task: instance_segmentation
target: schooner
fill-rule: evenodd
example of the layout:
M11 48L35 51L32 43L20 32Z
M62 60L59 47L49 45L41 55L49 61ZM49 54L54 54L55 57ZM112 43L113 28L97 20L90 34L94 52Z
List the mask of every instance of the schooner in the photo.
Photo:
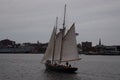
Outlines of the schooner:
M63 28L59 30L61 31L57 32L57 21L58 17L56 20L56 27L53 28L53 31L50 39L49 42L48 46L42 59L42 63L46 64L45 65L47 70L50 70L60 72L73 72L77 71L78 68L74 67L72 67L72 66L68 64L68 62L73 61L75 61L80 60L79 55L77 49L76 37L75 28L75 23L73 23L69 30L66 33L65 20L66 10L66 6L65 4L64 15L63 24ZM66 62L66 65L63 65L64 62Z

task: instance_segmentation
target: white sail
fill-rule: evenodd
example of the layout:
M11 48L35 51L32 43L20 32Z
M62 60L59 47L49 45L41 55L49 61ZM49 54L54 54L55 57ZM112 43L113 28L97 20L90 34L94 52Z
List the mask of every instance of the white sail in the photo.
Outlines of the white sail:
M75 30L75 26L74 23L66 34L64 38L63 39L62 53L62 57L61 55L62 58L61 61L68 61L79 60L79 57L77 49L76 38Z
M60 59L61 46L62 42L62 32L61 31L57 34L56 39L55 43L56 41L55 46L54 59L54 61L59 61Z
M54 43L55 45L54 41L55 43L54 39L55 41L56 32L56 28L54 27L51 37L49 41L49 43L43 58L42 57L42 61L40 62L45 63L47 59L48 60L52 60L53 53L54 49Z

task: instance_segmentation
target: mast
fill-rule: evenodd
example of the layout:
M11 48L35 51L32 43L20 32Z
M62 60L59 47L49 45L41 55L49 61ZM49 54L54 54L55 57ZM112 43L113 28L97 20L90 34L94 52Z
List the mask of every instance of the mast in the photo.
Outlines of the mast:
M64 14L63 23L62 36L61 48L60 57L60 62L61 64L63 50L63 39L65 31L65 24L66 12L66 5L65 3L64 10Z
M65 28L65 24L66 12L66 3L64 9L64 13L63 24L63 30Z
M52 65L54 61L55 50L56 42L56 36L54 36L54 43L53 50L52 61ZM55 29L57 30L58 18L57 16L56 18L56 22ZM55 33L55 35L56 35L56 34Z

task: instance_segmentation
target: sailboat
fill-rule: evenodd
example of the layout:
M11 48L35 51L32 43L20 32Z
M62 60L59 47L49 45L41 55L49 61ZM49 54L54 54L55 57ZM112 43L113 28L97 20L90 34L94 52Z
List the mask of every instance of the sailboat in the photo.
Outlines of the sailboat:
M79 55L77 49L76 38L75 27L75 23L73 23L69 30L66 32L65 22L66 6L65 4L64 14L63 27L63 28L59 30L61 31L57 32L57 27L54 27L53 30L51 37L49 41L49 43L45 53L42 59L42 63L44 63L46 67L47 71L48 70L59 72L63 72L72 73L78 70L78 68L76 67L72 67L69 63L69 62L74 61L80 60ZM58 17L56 20L56 24L57 22ZM64 64L65 63L67 64Z

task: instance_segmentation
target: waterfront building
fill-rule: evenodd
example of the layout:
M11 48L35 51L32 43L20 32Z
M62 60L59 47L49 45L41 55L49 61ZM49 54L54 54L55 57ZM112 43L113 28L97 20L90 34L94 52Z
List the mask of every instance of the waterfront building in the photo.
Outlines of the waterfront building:
M87 42L82 42L82 51L85 52L89 52L91 50L92 46L92 42L85 41Z
M104 47L106 46L102 45L101 39L99 39L99 41L98 45L94 46L96 47L97 54L103 54L104 50Z
M104 46L103 52L105 52L102 54L107 55L116 55L120 54L120 52L117 48L117 46Z
M16 42L8 39L3 39L5 40L1 40L0 43L0 47L14 47L16 43L14 43Z

